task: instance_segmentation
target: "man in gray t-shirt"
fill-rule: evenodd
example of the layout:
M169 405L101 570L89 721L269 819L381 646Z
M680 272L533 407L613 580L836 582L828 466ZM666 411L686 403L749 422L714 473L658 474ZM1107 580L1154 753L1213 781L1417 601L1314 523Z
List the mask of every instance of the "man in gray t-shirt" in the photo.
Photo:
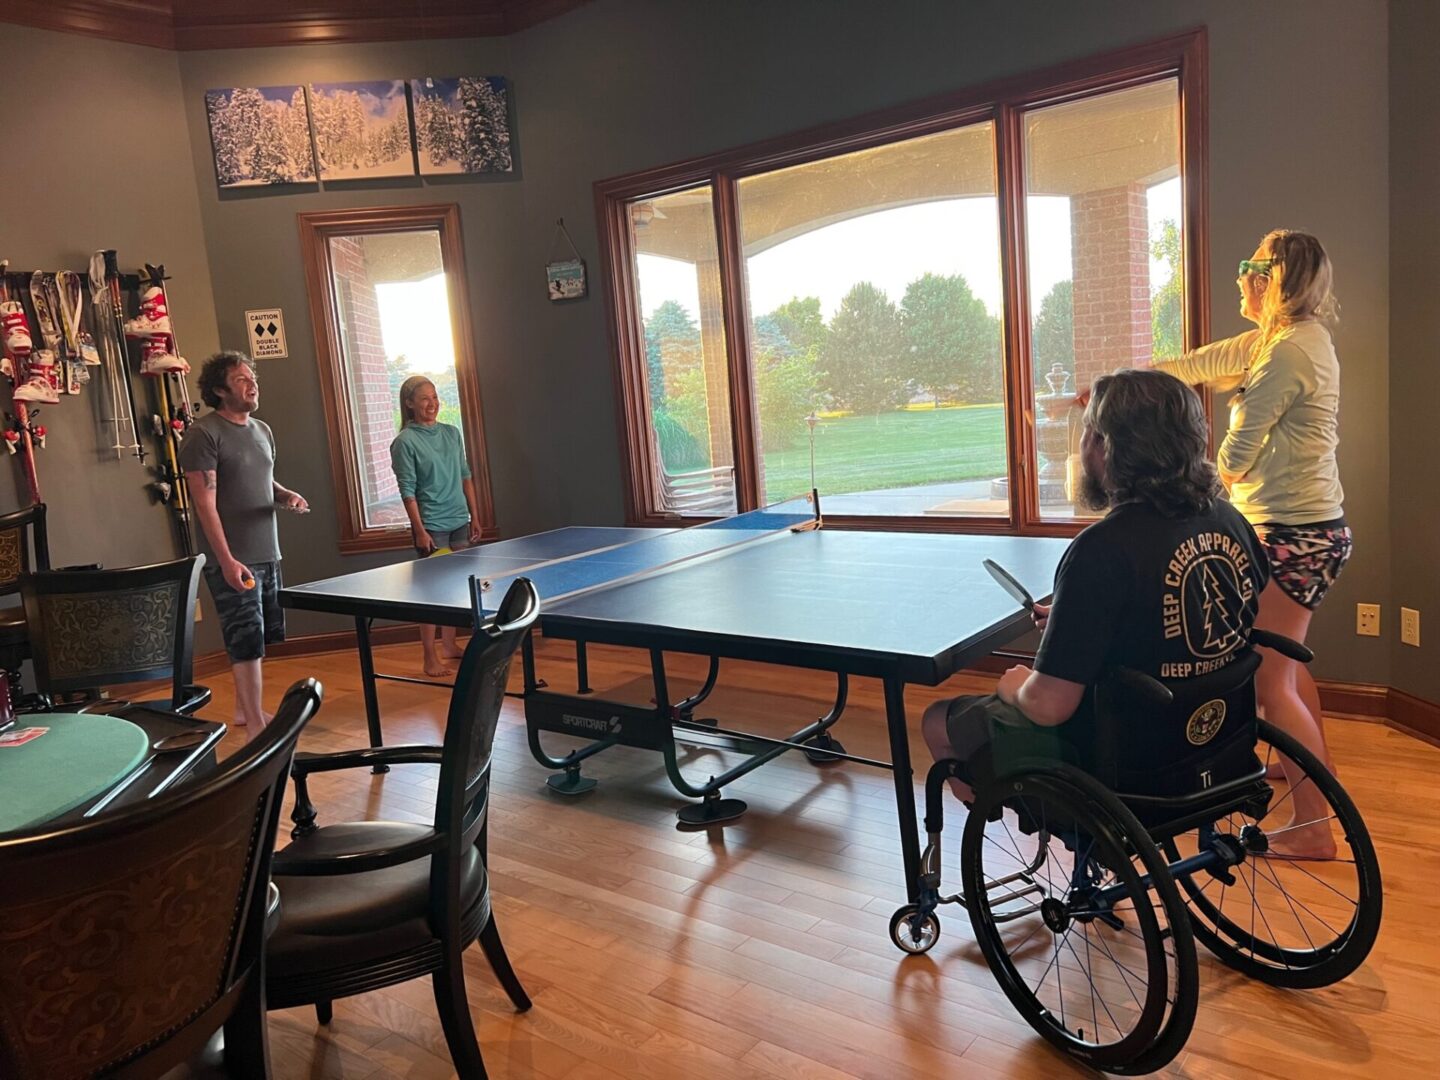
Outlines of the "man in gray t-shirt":
M180 450L179 465L185 474L202 533L202 547L207 557L205 576L215 604L235 682L236 724L260 730L271 716L263 711L261 662L267 645L284 640L284 613L278 598L281 582L276 507L308 512L305 498L274 481L275 442L270 427L251 415L259 401L258 381L250 360L239 352L222 352L205 361L198 380L202 400L216 410L193 423Z

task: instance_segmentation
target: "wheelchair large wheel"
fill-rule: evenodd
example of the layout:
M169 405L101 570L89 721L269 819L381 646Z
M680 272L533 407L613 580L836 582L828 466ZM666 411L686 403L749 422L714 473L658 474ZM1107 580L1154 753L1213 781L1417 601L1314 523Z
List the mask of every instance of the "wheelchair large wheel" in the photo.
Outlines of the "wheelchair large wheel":
M1189 832L1163 844L1171 860L1195 853L1202 844L1230 843L1246 849L1246 860L1230 869L1231 882L1205 871L1182 879L1181 886L1189 901L1195 936L1224 964L1269 984L1292 988L1311 988L1329 985L1349 975L1366 959L1376 939L1382 915L1382 888L1379 864L1370 836L1355 806L1336 778L1299 741L1261 720L1257 755L1268 764L1284 753L1304 775L1293 788L1286 782L1274 781L1275 793L1267 805L1239 809L1214 822L1215 838L1207 839L1203 831ZM1325 861L1302 861L1273 856L1267 851L1272 837L1304 827L1328 830L1337 843L1337 858ZM1311 785L1323 798L1327 809L1311 822L1294 822L1295 792Z
M1053 1045L1093 1067L1121 1074L1145 1073L1165 1066L1180 1052L1192 1028L1198 1001L1198 967L1189 921L1176 885L1144 827L1103 785L1068 765L1050 765L1017 771L984 787L968 815L961 846L962 885L976 939L1002 990L1030 1025Z

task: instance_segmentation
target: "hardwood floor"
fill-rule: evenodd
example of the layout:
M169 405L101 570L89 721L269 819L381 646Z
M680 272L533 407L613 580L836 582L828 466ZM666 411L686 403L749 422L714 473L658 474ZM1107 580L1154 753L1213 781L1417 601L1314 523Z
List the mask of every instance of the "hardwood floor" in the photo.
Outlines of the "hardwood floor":
M559 1080L729 1078L1055 1077L1087 1074L1043 1043L1010 1007L981 959L963 909L942 908L942 938L928 957L901 957L888 940L888 917L904 899L890 775L852 763L820 769L789 753L726 789L750 803L749 813L731 827L698 833L676 831L673 811L683 804L653 753L616 747L586 764L601 786L573 800L551 794L527 748L520 704L508 699L495 746L491 847L492 890L502 936L535 1007L516 1016L477 948L466 955L469 995L491 1077ZM1440 750L1378 724L1334 719L1328 727L1342 779L1362 811L1379 850L1386 884L1384 927L1367 965L1338 986L1307 992L1278 991L1247 980L1201 953L1201 1006L1190 1044L1165 1074L1184 1077L1429 1077L1440 1059L1440 961L1431 906L1440 895ZM453 1076L427 979L335 1002L333 1024L321 1028L308 1008L272 1013L270 1025L276 1077L423 1078ZM826 676L727 662L709 714L775 736L828 709L834 683ZM364 744L363 702L353 653L266 661L267 701L272 707L289 681L314 674L326 687L325 705L301 738L301 749L321 751ZM322 821L372 816L426 821L435 789L435 769L408 765L380 778L363 773L321 775L311 782ZM386 742L437 742L447 691L388 682L380 687ZM850 707L835 731L852 753L889 758L879 683L853 680ZM647 674L643 654L598 648L591 651L592 683L601 690ZM907 696L918 776L929 763L915 724L933 697L989 688L989 680L958 678L937 692L912 688ZM558 688L574 685L567 645L540 641L541 672ZM699 748L682 751L682 768L700 780L725 768L726 755ZM380 670L418 675L418 645L377 649ZM216 699L203 715L225 720L233 707L228 675L211 677ZM700 661L674 657L675 690L704 674ZM953 872L960 829L951 827L944 853ZM243 746L243 728L222 742L222 754Z

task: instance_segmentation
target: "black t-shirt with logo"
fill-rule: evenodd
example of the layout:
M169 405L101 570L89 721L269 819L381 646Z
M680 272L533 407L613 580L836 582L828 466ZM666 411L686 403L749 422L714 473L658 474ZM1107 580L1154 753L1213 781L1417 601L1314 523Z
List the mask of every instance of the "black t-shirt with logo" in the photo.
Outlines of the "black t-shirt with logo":
M1045 675L1093 686L1107 669L1123 665L1162 679L1182 679L1208 674L1229 664L1244 645L1255 619L1260 594L1270 577L1267 559L1251 526L1229 503L1217 499L1206 513L1183 519L1168 519L1143 502L1123 504L1077 536L1057 568L1052 609L1034 667ZM1088 718L1093 695L1088 693L1071 722Z

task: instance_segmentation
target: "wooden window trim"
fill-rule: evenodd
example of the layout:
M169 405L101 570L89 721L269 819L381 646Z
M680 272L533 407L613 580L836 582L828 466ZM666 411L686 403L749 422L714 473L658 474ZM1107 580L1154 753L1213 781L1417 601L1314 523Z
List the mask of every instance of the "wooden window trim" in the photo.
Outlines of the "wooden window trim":
M1025 204L1021 119L1025 111L1170 78L1177 79L1179 91L1185 291L1184 340L1190 349L1209 337L1207 35L1202 27L1136 46L1078 59L1037 72L1013 76L713 154L599 181L594 186L617 397L620 456L624 471L627 522L633 525L674 525L676 517L656 511L647 428L645 360L627 203L706 185L712 187L726 324L738 510L754 509L759 497L750 387L750 347L744 299L744 265L738 230L736 182L746 177L985 121L995 123L1006 366L1007 454L1012 484L1008 518L826 517L832 524L866 529L1073 536L1090 522L1042 519L1030 478L1033 431L1028 284L1025 274Z
M452 320L457 377L465 439L484 537L497 537L483 426L478 372L474 352L460 215L457 203L297 213L322 400L325 413L333 484L336 496L340 554L406 549L412 542L408 526L380 528L364 525L360 474L355 447L355 433L349 409L350 389L338 330L329 239L338 236L433 229L438 232Z

